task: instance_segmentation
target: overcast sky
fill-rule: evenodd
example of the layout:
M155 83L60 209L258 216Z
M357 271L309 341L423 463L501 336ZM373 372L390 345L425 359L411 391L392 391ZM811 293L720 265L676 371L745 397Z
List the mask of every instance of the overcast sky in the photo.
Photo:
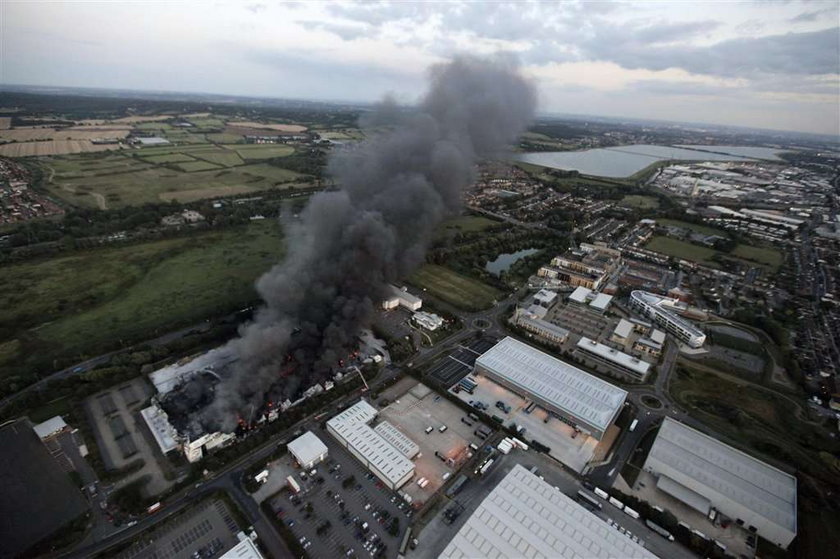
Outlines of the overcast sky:
M680 2L445 3L221 2L19 2L0 0L0 83L163 90L331 100L372 101L389 91L406 104L415 101L422 90L426 67L457 53L492 53L500 51L516 54L537 84L542 112L649 118L840 134L840 3L836 1Z

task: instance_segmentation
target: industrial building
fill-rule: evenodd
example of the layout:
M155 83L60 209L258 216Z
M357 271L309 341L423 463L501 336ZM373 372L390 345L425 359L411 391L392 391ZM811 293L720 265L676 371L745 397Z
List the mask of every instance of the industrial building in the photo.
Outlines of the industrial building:
M518 463L484 499L440 555L443 559L468 559L480 557L510 558L537 557L592 559L605 558L656 558L653 554L624 534L613 528L603 520Z
M501 385L533 401L562 420L600 440L607 429L613 422L622 408L628 393L619 388L513 338L506 337L478 358L475 363L474 374L486 376Z
M43 441L47 440L69 429L68 426L61 416L56 416L46 421L32 426L36 434Z
M631 334L634 330L634 325L629 321L622 318L619 321L611 337L611 340L617 343L624 344L628 342Z
M653 320L678 339L693 348L699 348L705 343L706 335L700 329L681 317L677 313L684 308L684 304L675 299L664 297L646 291L636 290L631 293L630 300L630 307L644 316Z
M649 374L650 364L632 356L585 337L581 337L575 347L588 358L612 368L626 375L632 380L640 382L644 382L647 378Z
M419 454L420 450L418 445L388 421L382 420L373 430L398 450L409 459L412 459Z
M513 323L532 334L544 343L555 346L561 346L568 339L569 331L550 322L544 320L537 315L532 313L530 308L527 310L517 309L512 319Z
M409 293L405 287L401 289L390 284L387 288L387 293L385 298L382 302L382 307L387 310L401 306L411 311L418 311L422 306L422 299Z
M386 427L375 430L368 425L377 417L377 411L365 399L327 421L327 431L343 446L375 475L392 490L398 489L413 477L415 468L414 463L406 457L406 449L399 449L386 439L381 433L390 430ZM386 436L395 438L392 432Z
M657 488L704 514L708 514L713 508L730 518L736 523L781 547L786 548L797 534L797 483L794 477L677 421L665 417L643 468L657 477Z
M569 301L581 305L588 305L588 307L600 313L604 313L611 303L612 296L605 294L596 292L584 286L578 286L569 296Z
M310 430L287 444L287 449L293 455L298 464L305 469L311 468L316 464L322 462L327 456L328 450L325 444Z
M436 314L422 311L417 311L412 316L412 320L418 325L430 331L434 331L443 326L444 322L443 318Z
M536 274L540 277L556 280L575 287L580 286L593 290L597 290L611 273L617 268L621 261L620 252L595 245L588 245L578 250L571 251L564 255L553 258L548 266L541 267Z

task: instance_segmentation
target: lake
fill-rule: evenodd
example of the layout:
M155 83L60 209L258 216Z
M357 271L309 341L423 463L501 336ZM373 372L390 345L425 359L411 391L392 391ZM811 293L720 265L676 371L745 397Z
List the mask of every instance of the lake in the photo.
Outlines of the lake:
M501 254L494 260L486 264L485 269L490 273L496 276L500 276L501 272L506 271L517 261L524 257L534 254L540 249L530 248L511 253L507 253Z
M705 161L744 161L753 158L778 159L775 154L782 150L741 146L694 146L697 148L641 144L568 152L541 152L518 154L516 160L546 167L565 170L575 170L583 174L614 178L622 178L630 176L656 162L666 160ZM726 153L713 153L699 149L721 151Z

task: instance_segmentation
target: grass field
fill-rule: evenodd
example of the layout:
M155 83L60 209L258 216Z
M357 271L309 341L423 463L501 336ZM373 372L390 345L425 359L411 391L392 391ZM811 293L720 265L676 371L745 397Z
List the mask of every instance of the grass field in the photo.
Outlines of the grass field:
M656 221L658 225L678 227L699 233L709 235L715 235L727 238L729 237L728 233L724 230L693 223L670 219L657 219Z
M269 158L284 157L291 155L294 151L294 147L286 145L255 144L253 145L237 145L230 148L235 150L243 159L250 160L271 159Z
M221 169L221 167L207 161L194 161L189 161L175 164L175 167L185 172L191 173L192 172L212 170L217 169Z
M428 291L432 295L454 306L468 311L488 309L502 294L497 289L467 277L461 275L442 266L426 264L409 277L409 282L418 287Z
M622 206L637 209L656 209L660 206L659 201L656 197L639 195L625 195L619 203Z
M711 259L718 252L713 249L699 246L694 244L664 236L655 236L643 247L678 259L683 259L710 266L717 266L717 263Z
M219 164L245 163L236 151L211 144L166 146L114 153L55 157L43 161L49 181L46 186L50 193L74 205L90 207L100 207L95 195L106 198L108 209L171 199L191 200L278 188L287 188L286 184L302 180L305 175L263 163L243 164L222 169ZM264 147L274 150L277 146L255 146L251 154L259 154ZM163 164L176 165L181 169L159 166ZM293 150L288 146L278 146L286 150Z
M196 160L187 154L179 153L172 153L174 154L160 155L155 155L141 158L148 163L157 164L176 163L194 161Z
M208 141L209 141L221 144L231 144L244 141L243 135L232 134L228 133L209 133L205 135Z
M757 247L743 244L739 244L733 250L731 254L741 259L769 266L774 269L778 269L782 264L784 260L784 255L777 249L765 247Z
M438 228L438 231L447 231L476 232L483 231L491 227L499 225L503 223L479 216L462 216L451 219L442 222Z
M25 363L29 356L95 354L116 341L143 339L238 308L256 298L253 281L282 257L283 247L279 226L270 219L241 228L129 246L96 250L0 268L0 281L4 286L0 300L0 323L6 331L17 331L15 337L2 340L0 373L11 364Z

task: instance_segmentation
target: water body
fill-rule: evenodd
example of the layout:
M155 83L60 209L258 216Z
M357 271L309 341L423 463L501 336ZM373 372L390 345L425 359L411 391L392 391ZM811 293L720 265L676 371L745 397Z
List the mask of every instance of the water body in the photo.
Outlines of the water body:
M628 177L650 165L662 160L711 161L741 161L752 160L749 155L715 153L674 146L637 144L632 145L568 152L541 152L518 154L516 160L556 169L575 170L583 174L614 178ZM705 149L719 151L719 147L728 148L728 151L741 150L768 150L773 157L777 151L769 148L755 148L732 146L700 146ZM751 157L761 157L758 152L753 152Z
M490 273L498 277L502 272L506 271L516 262L522 258L534 254L540 250L533 248L528 248L512 253L507 253L501 254L494 260L486 264L485 269Z

